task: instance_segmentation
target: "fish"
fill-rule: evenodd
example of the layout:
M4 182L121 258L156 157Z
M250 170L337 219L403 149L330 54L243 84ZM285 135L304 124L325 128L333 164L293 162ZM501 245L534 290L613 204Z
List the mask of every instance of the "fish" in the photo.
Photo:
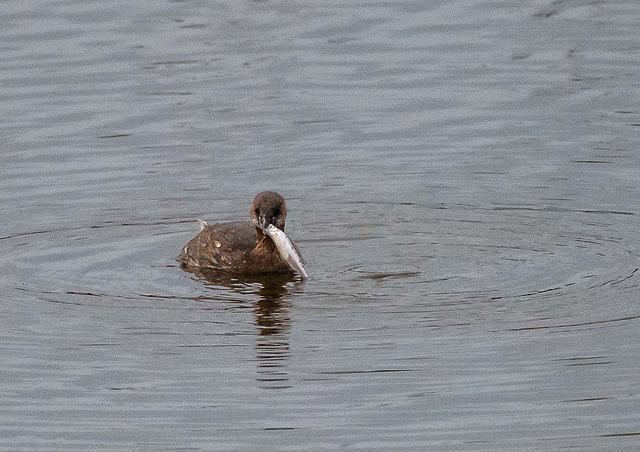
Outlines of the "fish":
M287 262L290 267L304 278L309 278L301 258L298 252L291 241L284 232L272 224L270 224L263 230L271 239L274 243L283 260Z

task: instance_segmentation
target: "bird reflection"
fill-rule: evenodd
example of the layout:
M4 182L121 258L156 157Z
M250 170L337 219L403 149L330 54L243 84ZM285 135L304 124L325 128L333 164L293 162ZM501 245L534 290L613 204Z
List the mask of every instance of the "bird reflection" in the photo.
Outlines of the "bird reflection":
M209 283L218 286L222 286L244 295L251 294L257 295L258 299L253 306L254 320L257 330L256 342L257 380L263 388L280 389L290 387L289 378L286 368L286 364L290 354L289 334L290 328L290 318L289 311L291 294L296 286L304 283L291 273L275 273L260 275L239 276L204 270L199 270L193 274L204 279ZM293 288L289 283L295 283Z

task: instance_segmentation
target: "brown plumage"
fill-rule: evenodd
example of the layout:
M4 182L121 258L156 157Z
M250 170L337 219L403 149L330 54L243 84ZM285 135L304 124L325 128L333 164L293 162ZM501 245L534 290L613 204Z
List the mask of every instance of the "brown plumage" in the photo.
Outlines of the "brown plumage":
M284 232L287 211L284 198L276 192L265 191L255 196L250 212L252 221L223 223L215 224L210 226L203 222L203 230L184 246L178 260L183 268L209 269L233 273L255 274L275 272L292 272L291 267L280 255L272 239L263 232L271 223ZM293 245L297 252L297 246Z

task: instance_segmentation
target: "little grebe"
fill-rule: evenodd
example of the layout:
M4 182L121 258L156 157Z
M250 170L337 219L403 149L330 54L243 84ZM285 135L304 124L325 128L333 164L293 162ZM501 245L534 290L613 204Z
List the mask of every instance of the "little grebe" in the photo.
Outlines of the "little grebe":
M183 268L195 268L217 270L230 273L249 274L296 271L303 277L307 277L303 261L297 248L284 233L287 211L284 198L278 193L271 191L260 192L254 199L250 212L252 221L222 223L210 225L200 220L201 232L184 246L178 260Z

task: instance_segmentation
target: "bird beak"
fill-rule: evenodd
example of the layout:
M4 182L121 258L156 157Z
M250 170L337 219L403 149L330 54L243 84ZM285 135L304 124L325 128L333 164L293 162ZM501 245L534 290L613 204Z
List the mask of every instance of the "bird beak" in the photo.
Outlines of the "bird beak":
M267 229L270 223L267 220L264 215L260 215L259 217L253 219L253 225L258 228L260 228L265 235L269 235L267 233Z
M270 224L265 228L263 228L264 233L269 236L276 246L281 256L293 270L300 274L303 278L307 278L308 276L301 257L286 234L275 226Z
M266 234L266 229L268 228L269 224L265 216L261 215L259 218L259 224L264 233Z

